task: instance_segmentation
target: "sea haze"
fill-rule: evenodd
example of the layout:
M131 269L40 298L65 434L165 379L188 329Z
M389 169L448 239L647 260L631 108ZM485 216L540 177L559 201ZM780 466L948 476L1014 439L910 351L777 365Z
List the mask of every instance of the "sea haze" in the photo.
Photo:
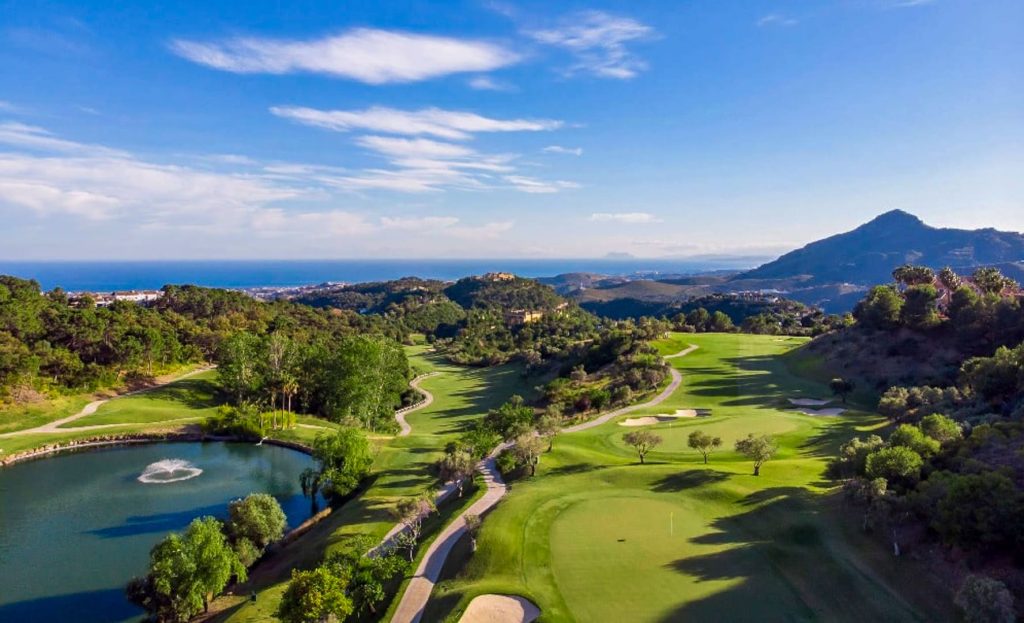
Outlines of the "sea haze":
M409 276L447 280L497 271L504 271L527 277L542 277L574 272L587 272L615 275L642 273L663 274L690 274L715 270L752 268L766 258L741 257L704 259L551 259L345 260L299 261L274 260L198 261L64 261L40 262L0 261L0 273L38 281L45 290L60 287L68 291L106 291L140 289L157 289L167 284L192 284L213 287L235 288L309 285L331 281L351 283L388 280Z

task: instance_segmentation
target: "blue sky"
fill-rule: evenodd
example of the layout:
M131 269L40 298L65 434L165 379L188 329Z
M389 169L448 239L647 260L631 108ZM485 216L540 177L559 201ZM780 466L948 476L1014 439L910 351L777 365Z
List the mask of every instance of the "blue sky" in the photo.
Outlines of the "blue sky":
M119 2L0 2L0 259L72 259L454 257L601 257L611 252L656 257L777 253L861 223L892 207L905 209L936 225L1024 230L1024 4L1016 0L631 1L614 3L469 1L463 2Z

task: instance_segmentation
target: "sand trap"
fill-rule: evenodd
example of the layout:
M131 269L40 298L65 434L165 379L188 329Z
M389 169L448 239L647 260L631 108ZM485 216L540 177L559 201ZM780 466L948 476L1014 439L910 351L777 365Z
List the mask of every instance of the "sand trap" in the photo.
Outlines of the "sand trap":
M692 418L710 415L710 410L702 409L681 409L671 414L661 414L654 416L647 416L635 418L629 418L619 423L620 426L635 427L652 425L660 423L669 422L681 418Z
M834 417L842 415L847 409L839 408L815 409L802 408L800 409L796 409L797 412L812 416Z
M799 406L822 406L827 404L831 401L827 400L812 399L802 398L795 399L793 398L789 398L788 400L792 405Z
M458 623L528 623L535 620L540 614L540 609L524 597L492 594L478 596L472 599Z

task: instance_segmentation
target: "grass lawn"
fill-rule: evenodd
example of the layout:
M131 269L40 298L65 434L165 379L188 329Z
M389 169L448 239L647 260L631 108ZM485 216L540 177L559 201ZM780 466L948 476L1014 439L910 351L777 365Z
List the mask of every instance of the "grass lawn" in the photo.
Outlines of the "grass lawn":
M73 415L78 412L95 397L91 394L77 394L75 395L53 397L40 402L27 405L9 406L0 410L0 434L33 428L44 425L52 421Z
M71 429L86 426L113 424L141 424L164 423L186 419L201 419L214 414L220 402L216 370L209 370L149 391L112 400L102 405L95 413L68 423L60 427Z
M878 415L855 410L835 419L809 416L791 412L787 397L829 398L827 386L793 375L782 357L805 340L767 336L678 334L658 345L668 355L695 343L700 348L686 357L669 360L685 375L681 389L651 414L683 408L709 408L713 415L651 426L666 442L642 466L620 437L629 429L612 422L583 432L559 435L534 479L514 483L511 492L485 520L477 553L455 578L438 584L424 620L454 620L474 596L485 593L520 594L541 606L543 621L632 621L725 620L729 621L874 620L901 621L951 620L948 591L932 583L926 571L907 558L894 563L882 546L853 531L823 473L827 458L848 436L885 425ZM757 478L751 475L751 464L732 450L733 442L749 432L775 434L781 450ZM696 428L721 436L725 444L706 468L698 454L686 448L686 436Z

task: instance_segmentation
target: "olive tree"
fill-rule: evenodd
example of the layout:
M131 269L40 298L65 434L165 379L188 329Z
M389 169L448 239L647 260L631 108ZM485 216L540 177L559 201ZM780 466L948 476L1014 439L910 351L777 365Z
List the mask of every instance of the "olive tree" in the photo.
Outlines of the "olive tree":
M635 449L638 455L641 464L644 464L646 455L656 447L661 444L663 438L647 430L640 430L627 433L623 435L623 440Z
M704 464L708 464L708 458L710 453L722 445L722 438L712 436L702 431L696 430L689 434L687 443L690 448L698 451L703 457Z
M753 476L759 476L761 467L763 463L771 459L777 451L777 445L772 437L765 435L756 436L751 432L747 437L736 441L735 444L735 450L746 456L754 462Z

